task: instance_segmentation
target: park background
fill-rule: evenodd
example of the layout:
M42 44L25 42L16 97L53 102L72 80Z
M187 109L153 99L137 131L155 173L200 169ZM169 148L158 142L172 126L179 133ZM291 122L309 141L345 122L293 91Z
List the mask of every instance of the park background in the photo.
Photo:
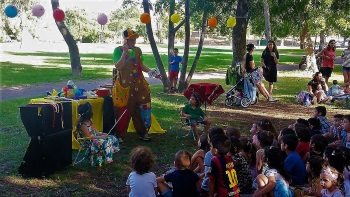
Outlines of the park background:
M167 133L160 135L152 135L152 143L140 142L135 134L129 134L119 153L115 155L114 162L101 168L91 168L87 162L76 166L70 166L63 170L43 179L24 179L18 175L17 170L30 140L21 122L17 107L26 105L30 99L44 96L46 92L35 92L39 86L47 86L46 90L59 89L71 78L76 82L80 82L98 87L103 82L111 80L112 61L111 54L117 42L121 41L121 31L130 25L135 27L142 37L147 38L145 24L140 23L139 18L143 12L140 3L134 7L135 13L129 22L123 23L125 18L116 21L122 25L117 30L110 32L105 26L101 37L101 27L96 21L97 14L101 13L99 6L108 1L101 0L92 10L85 8L89 14L88 21L78 23L89 27L84 37L92 43L87 43L79 36L79 32L70 22L70 28L78 43L83 71L83 76L72 76L70 56L67 44L63 41L50 12L50 1L40 1L47 10L43 18L30 20L25 18L22 22L27 27L22 30L17 17L9 27L13 32L0 33L5 43L1 43L0 63L1 81L1 91L10 89L20 92L29 88L34 95L30 93L22 98L17 97L0 101L0 190L4 196L20 195L25 196L125 196L125 182L129 171L128 158L130 150L137 145L145 145L150 147L156 156L157 164L153 170L159 176L171 167L174 153L180 148L186 149L193 153L196 149L196 143L189 138L176 139L176 132L179 127L179 109L187 102L182 94L165 94L162 85L151 85L153 109L155 115ZM308 1L315 5L305 9L300 5L290 6L291 11L298 11L299 16L295 16L287 12L292 21L279 13L273 1L266 1L271 7L271 22L276 29L272 28L272 36L277 42L280 50L279 81L275 87L274 96L281 101L272 104L262 100L256 105L245 109L238 107L228 107L224 105L224 96L219 97L212 105L207 107L208 114L216 125L225 128L232 126L238 128L244 136L249 136L249 129L251 124L267 117L273 122L278 129L284 128L298 118L307 118L311 116L313 108L297 105L295 95L305 88L312 75L311 72L297 70L297 65L306 52L300 48L300 37L303 22L298 18L302 13L307 15L312 34L312 40L316 39L324 29L324 43L334 37L341 47L346 41L348 29L348 19L348 3L340 7L331 7L344 1L333 1ZM216 13L211 9L210 16L216 16L219 20L217 28L208 28L205 32L203 50L191 83L206 82L221 84L227 91L231 86L225 84L223 73L232 65L233 56L232 43L232 29L226 27L227 16L235 16L235 12L228 12L224 15L224 9ZM179 47L182 54L189 46L189 62L193 61L198 49L200 17L193 15L194 21L190 22L191 42L186 45L184 28L176 33L175 46ZM262 11L262 2L252 0L260 11L252 14L243 43L253 42L257 44L259 40L265 40L265 23ZM166 36L168 20L165 16L165 27L157 29L163 38L163 45L155 30L156 42L163 62L167 63L168 51ZM138 44L145 53L146 64L153 68L157 67L150 44L139 39ZM328 118L337 113L349 113L341 106L327 104ZM242 1L214 1L230 8L235 7ZM334 78L342 81L341 67L339 63L335 67ZM178 6L175 11L184 15L184 1L175 1ZM260 46L254 55L255 63L260 66L259 57L264 46ZM59 8L70 8L75 7L62 0ZM11 1L15 3L27 3L29 15L32 1ZM116 6L115 9L121 9L118 13L130 14L130 10ZM5 25L7 19L2 12L0 26ZM90 1L76 0L77 5L87 5ZM38 27L39 31L34 34L39 36L33 38L30 32ZM152 26L156 27L157 16L152 16ZM278 5L285 9L289 1ZM284 47L280 45L281 38L285 38ZM208 73L203 77L194 78L203 73ZM293 37L296 45L291 48ZM337 56L341 54L341 49L337 49ZM194 4L207 1L193 1ZM203 7L197 6L199 13ZM330 12L337 8L340 12ZM342 15L336 18L332 14ZM332 21L340 24L331 25ZM80 10L73 13L84 13ZM286 34L280 38L278 34ZM53 27L48 32L48 26ZM113 8L112 2L108 7ZM0 7L6 6L8 1ZM45 30L40 29L41 24ZM120 1L114 3L120 5ZM320 13L315 15L316 10Z

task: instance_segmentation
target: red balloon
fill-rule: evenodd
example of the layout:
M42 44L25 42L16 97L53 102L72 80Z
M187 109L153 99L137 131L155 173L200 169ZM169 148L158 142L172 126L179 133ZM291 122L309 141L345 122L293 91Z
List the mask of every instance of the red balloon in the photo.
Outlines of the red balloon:
M65 15L64 11L58 8L54 10L53 15L53 16L55 20L56 21L60 22L64 20L65 16Z

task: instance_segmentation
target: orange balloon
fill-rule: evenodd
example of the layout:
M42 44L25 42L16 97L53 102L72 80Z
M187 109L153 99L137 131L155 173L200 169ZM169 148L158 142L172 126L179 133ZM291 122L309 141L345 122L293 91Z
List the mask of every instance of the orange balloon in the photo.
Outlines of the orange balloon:
M149 23L151 20L150 15L147 13L143 13L142 15L141 13L140 20L141 22L145 24Z
M215 28L218 23L218 21L215 17L211 17L208 21L209 28L210 27Z

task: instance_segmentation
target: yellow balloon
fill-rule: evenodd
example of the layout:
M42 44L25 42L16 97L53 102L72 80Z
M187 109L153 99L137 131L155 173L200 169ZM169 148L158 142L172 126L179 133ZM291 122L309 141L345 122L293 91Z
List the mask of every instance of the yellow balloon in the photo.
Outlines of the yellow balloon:
M236 18L232 17L230 17L227 21L227 26L230 27L234 27L236 24Z
M178 23L180 20L180 15L176 13L174 13L171 17L171 21L174 23Z

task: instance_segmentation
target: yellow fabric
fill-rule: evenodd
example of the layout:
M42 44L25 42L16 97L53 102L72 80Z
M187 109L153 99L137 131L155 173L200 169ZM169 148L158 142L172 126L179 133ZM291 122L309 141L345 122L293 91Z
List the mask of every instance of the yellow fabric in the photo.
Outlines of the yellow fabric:
M72 148L75 149L79 149L80 145L79 143L73 135L76 129L75 125L79 117L78 113L77 112L77 108L79 104L83 104L87 102L89 102L92 106L93 112L93 116L92 120L97 131L102 131L103 129L103 105L104 99L101 97L96 97L98 98L89 99L73 100L72 103ZM48 103L57 103L62 102L58 100L56 101L51 99L43 98L38 98L36 99L31 99L29 103L29 104Z
M156 119L154 115L152 113L151 115L151 119L152 123L149 131L150 135L152 133L164 133L167 131L163 129L162 129L159 123ZM132 119L131 119L129 123L128 130L128 132L136 132L136 131L133 124Z

